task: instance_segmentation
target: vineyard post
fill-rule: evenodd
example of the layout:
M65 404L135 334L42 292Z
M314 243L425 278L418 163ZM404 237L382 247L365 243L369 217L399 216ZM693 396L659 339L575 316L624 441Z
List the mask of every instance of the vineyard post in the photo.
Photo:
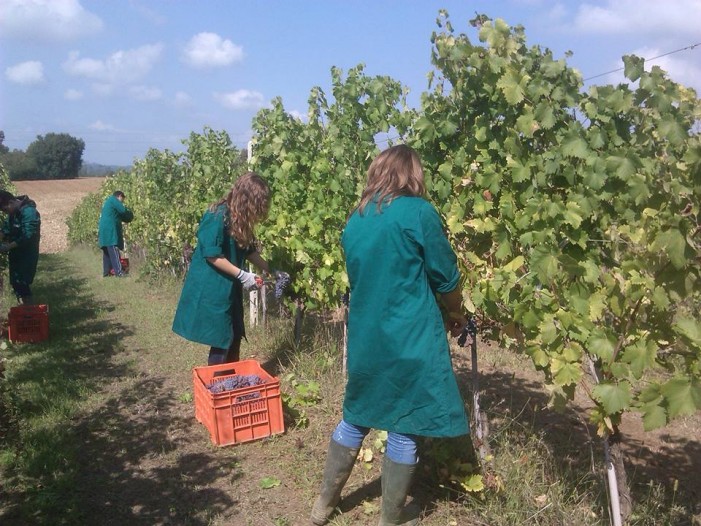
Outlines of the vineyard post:
M250 324L252 327L259 325L259 294L257 290L252 290L249 294L249 304Z
M263 326L267 326L267 286L264 282L259 292L260 296L261 318L262 318L261 322Z
M251 327L259 325L259 312L260 294L258 290L251 290L249 294L250 320ZM250 168L253 152L253 140L247 142L247 159L248 165ZM263 308L265 308L265 300L263 295ZM263 313L263 317L265 320L265 313Z
M603 437L604 459L608 485L611 511L611 517L613 526L622 526L622 520L620 491L618 481L618 477L625 474L618 474L614 463L612 459L609 441L610 434L607 430ZM595 382L599 385L600 379L596 367L592 359L588 356L586 360L588 364L590 372ZM628 491L626 487L628 483L624 483L624 487L627 493ZM629 510L626 515L631 514Z

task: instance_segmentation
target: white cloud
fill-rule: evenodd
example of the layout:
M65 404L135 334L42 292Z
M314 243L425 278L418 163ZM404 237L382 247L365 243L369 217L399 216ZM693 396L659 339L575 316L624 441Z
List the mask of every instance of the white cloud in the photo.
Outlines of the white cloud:
M115 131L115 127L112 125L104 123L100 120L98 120L88 126L91 129L99 131Z
M188 94L179 90L175 95L174 100L174 105L178 107L186 107L190 105L192 101L192 97Z
M43 70L43 64L38 61L28 61L6 68L5 73L9 81L19 84L26 85L35 85L43 83L45 80Z
M167 22L167 18L159 12L146 6L133 1L130 2L130 7L135 10L138 14L148 20L152 23L156 25L163 25Z
M575 28L584 33L611 34L631 33L644 34L654 34L662 36L678 35L698 36L701 17L701 2L697 0L676 0L672 2L661 2L657 0L606 0L603 6L588 4L582 4L579 8L575 21Z
M97 33L102 29L103 24L100 18L84 9L78 0L1 0L0 5L0 35L5 38L13 38L31 40L40 40L61 41L70 40Z
M64 94L64 98L67 100L74 101L79 100L83 98L83 92L78 90L72 89L67 89Z
M142 86L133 86L129 88L129 95L133 98L140 101L150 101L159 100L162 96L162 91L158 88L154 87Z
M302 121L305 122L308 120L308 116L296 110L292 110L288 112L290 116L294 117L294 118Z
M64 70L69 74L88 78L109 84L127 84L139 80L147 75L160 58L163 48L161 43L145 45L135 49L118 51L103 60L90 58L81 58L78 51L71 51L68 58L63 64Z
M100 96L104 96L104 97L112 95L114 91L114 86L109 84L99 83L92 84L92 89L94 93Z
M560 24L566 17L568 13L566 7L560 3L556 3L550 7L546 12L545 18L551 23L556 23Z
M258 109L264 106L264 96L259 92L242 89L229 93L214 93L214 98L223 106L229 109Z
M230 40L226 40L214 33L204 32L196 35L189 41L185 47L183 54L183 61L189 65L196 68L207 68L227 66L243 59L243 48L234 44Z

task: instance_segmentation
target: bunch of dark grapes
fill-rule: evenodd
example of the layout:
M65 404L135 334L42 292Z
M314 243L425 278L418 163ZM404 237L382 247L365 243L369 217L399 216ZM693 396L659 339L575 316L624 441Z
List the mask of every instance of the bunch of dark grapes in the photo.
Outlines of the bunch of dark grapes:
M477 332L477 327L475 319L471 317L468 319L468 323L466 324L458 338L457 343L462 347L466 346L468 336L471 336L473 339L476 338Z
M285 290L289 285L291 283L291 279L289 274L285 272L281 271L275 271L275 286L274 295L276 299L280 299L282 297Z
M217 380L211 383L208 388L211 393L215 394L258 385L265 383L258 375L235 375L223 379Z

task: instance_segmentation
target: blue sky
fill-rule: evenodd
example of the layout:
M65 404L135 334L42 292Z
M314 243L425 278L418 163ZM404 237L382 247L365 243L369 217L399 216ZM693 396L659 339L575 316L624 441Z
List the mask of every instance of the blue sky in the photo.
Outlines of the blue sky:
M621 67L621 55L632 53L648 58L701 42L701 0L461 0L345 0L233 1L229 0L0 0L0 129L5 132L5 146L24 150L37 136L52 132L67 133L85 140L84 162L130 165L135 158L142 158L150 147L180 151L182 139L207 127L228 132L236 145L243 148L251 135L251 117L278 95L289 112L304 116L311 87L320 86L328 92L331 66L347 69L363 62L369 75L389 75L410 88L409 103L418 105L420 93L427 88L426 74L430 71L430 39L439 9L447 9L454 28L478 41L468 21L477 12L525 26L528 43L550 48L558 58L570 49L574 54L567 61L587 78ZM654 60L675 80L701 91L701 46ZM602 84L622 81L621 72L593 79L591 83Z

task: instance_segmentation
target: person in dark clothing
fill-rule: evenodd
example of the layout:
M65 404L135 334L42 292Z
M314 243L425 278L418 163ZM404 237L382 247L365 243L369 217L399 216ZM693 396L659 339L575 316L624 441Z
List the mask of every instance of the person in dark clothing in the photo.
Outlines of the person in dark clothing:
M109 196L103 205L99 221L98 236L98 241L103 253L103 277L107 277L113 274L118 277L124 276L124 271L122 267L119 250L124 250L124 242L122 224L130 222L133 218L133 212L124 205L125 195L122 191L116 191L110 196Z
M9 263L10 282L19 303L32 304L32 294L30 286L33 282L37 268L39 252L41 218L35 202L25 195L16 197L8 191L0 191L0 210L5 213L7 217L0 234L0 253L8 253Z

